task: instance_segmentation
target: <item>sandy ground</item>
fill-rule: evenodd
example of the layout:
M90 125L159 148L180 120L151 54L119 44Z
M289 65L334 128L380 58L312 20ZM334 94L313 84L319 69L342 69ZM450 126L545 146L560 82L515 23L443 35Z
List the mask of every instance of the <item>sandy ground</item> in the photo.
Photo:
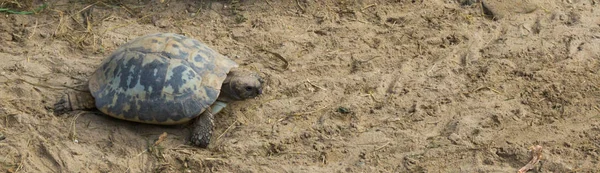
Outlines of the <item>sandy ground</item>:
M0 20L0 171L5 172L515 172L531 160L529 148L535 145L543 146L542 159L531 172L597 172L600 167L600 73L600 4L599 0L525 1L473 0L366 0L362 1L342 0L320 1L308 0L286 1L148 1L77 1L58 0L49 2L48 7L37 15L1 14ZM62 93L83 83L104 57L128 40L154 32L174 32L198 39L244 66L258 70L267 81L264 94L257 99L233 104L218 116L212 143L207 149L195 148L187 144L188 126L155 126L117 120L93 111L78 111L54 117L52 107ZM23 3L21 9L12 1L1 1L4 7L26 10L39 6L41 2ZM152 145L164 131L168 136L157 145ZM84 16L91 16L88 26Z

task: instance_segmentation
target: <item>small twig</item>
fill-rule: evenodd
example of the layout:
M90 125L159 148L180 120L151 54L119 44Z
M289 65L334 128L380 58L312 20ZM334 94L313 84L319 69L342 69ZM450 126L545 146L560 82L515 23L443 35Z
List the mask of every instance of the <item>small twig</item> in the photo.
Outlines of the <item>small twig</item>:
M224 132L217 137L217 141L218 140L232 128L235 124L236 123L239 121L236 119Z
M32 32L28 38L29 39L31 39L34 35L38 26L38 20L36 19L34 27Z
M327 105L325 106L324 106L318 109L311 111L306 112L298 113L293 114L280 119L277 121L279 122L283 121L291 117L296 116L306 115L321 111L322 110L323 110L329 107L331 105Z
M261 47L261 48L258 49L261 51L263 51L271 54L275 56L279 59L283 61L284 61L285 65L284 64L284 69L288 69L289 65L289 63L283 56L278 53L268 50L265 49Z
M136 15L140 13L135 13L134 14L133 9L129 8L129 7L122 3L121 4L120 2L119 7L123 8L126 12L133 16L138 16Z
M24 160L25 160L23 155L21 155L20 163L19 164L15 170L14 172L17 173L15 172L19 172L19 170L21 170L23 166ZM28 153L27 154L28 156Z
M328 90L324 88L313 83L308 79L307 78L307 82L311 85L325 91L326 91Z
M159 144L165 140L167 136L167 133L165 132L163 132L159 137L156 142L155 142L153 146L155 146Z
M307 12L305 10L300 4L299 0L296 0L297 4L297 5L300 9L302 12L303 13Z
M301 154L303 155L314 154L312 151L311 153L305 152L296 151L294 152L281 152L277 153L277 155L290 154L296 154L300 155Z
M269 0L265 0L267 4L268 5L272 8L274 8L272 4L271 4Z
M201 148L190 146L183 145L180 145L166 149L169 150L170 150L185 154L192 155L194 154L189 151L198 151L202 150Z
M69 15L69 18L73 19L77 24L83 28L87 28L89 33L89 22L86 18L85 16L90 14L86 14L92 11L89 11L93 8L89 8L91 7L102 1L98 1L92 4L88 5L80 10L73 14ZM75 17L78 14L85 14L81 17L83 18L83 22L78 21ZM83 13L81 12L85 11L87 12Z
M366 94L360 95L364 97L366 96L370 97L372 100L378 103L379 103L379 100L374 97L376 96L374 96L372 91L368 91L368 93Z
M76 120L77 120L79 116L83 114L83 112L79 112L81 113L76 114L71 123L71 133L70 135L71 141L75 142L77 140L76 129Z
M476 89L475 89L472 91L470 92L475 92L480 90L487 89L497 94L501 94L501 92L499 92L499 91L487 86L483 86L481 87L480 87Z
M327 105L325 106L324 106L320 108L313 111L301 113L295 114L293 114L297 116L311 114L317 112L318 112L325 109L329 107L331 105Z
M58 13L59 17L59 20L56 28L53 33L53 36L57 36L59 31L59 30L63 24L64 22L64 17L63 19L64 13L64 12L56 10L53 10Z
M434 69L437 65L437 63L434 63L429 70L427 70L426 74L428 77L431 76L430 74Z
M375 149L374 151L378 151L384 148L390 144L392 142L388 142L383 145Z
M595 109L600 112L600 108L598 106L594 106Z
M479 4L481 8L480 9L481 14L482 16L486 16L485 11L484 7L485 9L485 7L483 3L483 1L479 1Z
M530 147L530 151L532 158L529 162L529 163L525 165L525 166L518 170L518 173L524 173L533 168L542 158L542 149L543 147L539 145L534 146Z
M376 2L375 4L371 4L366 6L361 9L361 12L366 9L372 7L377 6Z

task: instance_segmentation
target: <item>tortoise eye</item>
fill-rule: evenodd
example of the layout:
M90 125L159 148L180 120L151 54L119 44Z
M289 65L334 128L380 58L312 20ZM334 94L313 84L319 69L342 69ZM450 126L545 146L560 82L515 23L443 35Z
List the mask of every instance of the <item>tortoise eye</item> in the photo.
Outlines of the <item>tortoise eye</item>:
M245 90L250 92L251 90L252 92L253 88L249 86L245 87Z

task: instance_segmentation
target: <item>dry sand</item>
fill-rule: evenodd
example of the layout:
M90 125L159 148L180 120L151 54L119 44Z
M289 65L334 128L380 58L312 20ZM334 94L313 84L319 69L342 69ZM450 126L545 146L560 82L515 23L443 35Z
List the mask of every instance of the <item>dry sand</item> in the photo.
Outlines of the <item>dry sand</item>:
M366 0L362 1L344 0L319 1L311 0L277 1L273 0L223 1L187 1L157 0L141 3L137 1L77 1L55 0L42 13L31 15L0 14L0 137L0 171L5 172L515 172L530 161L529 146L541 145L543 158L531 172L597 172L600 167L600 73L600 5L598 0L527 1L527 7L516 1L485 0L486 9L476 0ZM63 116L53 116L52 106L63 92L84 82L101 60L126 41L154 32L172 32L186 35L204 42L242 65L259 70L267 82L264 94L260 98L230 105L218 117L216 131L209 149L188 146L186 138L189 133L185 126L153 126L117 120L93 111L79 111ZM156 146L151 145L166 131L166 139ZM3 6L19 9L12 1L2 1ZM91 14L90 26L85 24L82 14ZM33 9L42 3L34 1L28 6L20 9ZM277 55L287 59L287 66ZM84 8L93 3L93 10Z

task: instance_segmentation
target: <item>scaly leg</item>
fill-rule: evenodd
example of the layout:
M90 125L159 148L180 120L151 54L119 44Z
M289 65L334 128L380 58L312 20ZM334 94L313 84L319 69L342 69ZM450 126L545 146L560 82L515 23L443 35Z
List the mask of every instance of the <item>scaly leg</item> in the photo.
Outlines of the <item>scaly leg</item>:
M90 92L76 91L71 91L62 95L60 99L54 104L54 114L57 115L61 115L68 112L78 110L88 110L95 109L95 100L93 96L92 96Z
M196 119L194 123L190 141L191 141L193 145L203 148L207 148L210 143L213 131L214 121L214 115L218 114L225 106L226 108L226 103L218 101L211 105L209 109L205 111L198 117Z

